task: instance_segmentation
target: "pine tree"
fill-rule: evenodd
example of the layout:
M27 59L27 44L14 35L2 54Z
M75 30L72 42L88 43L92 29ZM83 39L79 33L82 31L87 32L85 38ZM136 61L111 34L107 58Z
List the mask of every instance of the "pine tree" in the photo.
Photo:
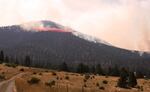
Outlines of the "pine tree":
M110 67L108 69L107 75L112 76L113 69Z
M4 60L4 52L2 51L0 51L0 58L1 64Z
M30 56L27 55L25 58L25 62L24 60L25 64L25 66L31 66L30 63L31 65L31 61Z
M5 58L5 62L8 63L9 63L9 57L7 55Z
M14 57L11 56L10 58L10 62L8 63L14 63L15 61Z
M18 66L19 62L17 58L15 60L15 64L17 64Z
M121 69L120 77L118 81L118 86L124 88L126 88L128 84L128 71L124 68Z
M137 70L136 73L137 78L144 78L144 74L139 70Z
M89 73L90 71L90 70L88 65L84 65L84 71L85 73Z
M129 86L131 87L135 87L137 84L137 80L135 76L134 72L130 72L129 75Z
M114 68L112 68L112 76L119 76L120 74L120 73L119 69L117 65L116 64Z
M95 74L96 72L96 70L94 64L91 68L91 73Z
M96 73L102 75L104 75L103 69L102 68L100 64L99 63L96 67Z
M77 67L77 73L84 73L84 67L83 63L80 63Z
M60 67L62 71L69 71L68 65L64 62L63 62Z
M89 73L90 71L89 66L87 65L82 64L84 63L80 63L77 67L77 72L80 73Z

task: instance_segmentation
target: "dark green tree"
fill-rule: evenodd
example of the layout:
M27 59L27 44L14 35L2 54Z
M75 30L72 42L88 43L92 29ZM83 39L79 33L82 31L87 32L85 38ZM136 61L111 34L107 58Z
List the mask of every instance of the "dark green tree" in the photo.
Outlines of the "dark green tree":
M77 67L77 72L80 73L89 73L90 71L89 66L87 65L82 64L84 63L80 63Z
M5 63L9 63L9 57L7 55L5 58Z
M107 75L112 76L119 76L120 75L120 71L117 65L113 66L115 67L109 67L108 70Z
M8 63L14 63L15 60L14 57L11 56L10 58L10 62Z
M136 73L137 78L144 78L144 75L141 70L137 70Z
M60 65L61 70L60 68L60 70L65 71L69 71L68 65L64 62Z
M128 71L124 68L121 69L120 77L117 84L119 87L126 88L128 84Z
M107 73L107 75L112 76L113 69L110 67L109 66Z
M27 55L25 58L25 62L24 60L25 66L29 66L27 67L31 66L31 60L30 56Z
M116 66L112 68L112 72L111 75L114 76L119 76L120 75L120 71L117 65L114 65Z
M99 64L97 65L96 66L96 73L100 75L104 75L104 72L100 64Z
M0 61L1 63L4 62L4 52L2 51L0 51Z
M84 73L84 67L83 63L80 63L77 67L77 72L80 73Z
M91 73L95 74L96 72L96 70L94 64L91 68Z
M19 65L17 64L19 64L18 58L15 58L15 64Z
M84 65L84 71L85 73L89 73L90 71L90 70L88 65Z
M134 72L130 72L129 75L129 86L131 87L135 87L137 84L137 80L135 75Z

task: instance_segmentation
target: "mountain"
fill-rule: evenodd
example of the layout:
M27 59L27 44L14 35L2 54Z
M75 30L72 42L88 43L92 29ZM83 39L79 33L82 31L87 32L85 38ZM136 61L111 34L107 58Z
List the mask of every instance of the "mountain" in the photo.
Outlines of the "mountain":
M104 41L85 35L64 26L62 26L54 22L50 21L36 21L38 22L34 22L26 23L21 25L17 25L2 27L0 29L0 49L4 51L7 55L18 59L20 64L24 64L24 59L26 55L29 55L32 59L32 66L46 67L57 65L58 65L63 62L65 62L71 66L74 66L82 62L88 65L95 65L100 63L103 67L108 67L117 65L120 67L128 67L133 70L139 70L145 71L143 70L149 71L150 69L150 54L144 52L141 56L138 51L132 51L119 48L115 47L112 45Z

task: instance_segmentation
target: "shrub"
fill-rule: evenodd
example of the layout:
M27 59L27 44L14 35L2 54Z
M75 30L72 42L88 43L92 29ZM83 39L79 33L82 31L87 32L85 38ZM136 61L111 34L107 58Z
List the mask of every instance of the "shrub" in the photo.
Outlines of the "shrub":
M85 75L85 78L87 81L90 77L90 75Z
M38 84L40 81L40 79L35 77L32 77L29 81L28 79L28 83L33 84Z
M3 80L5 79L5 75L1 74L3 75L0 75L0 79Z
M85 85L84 83L84 87L87 87L86 83Z
M52 72L52 75L54 76L58 75L54 72Z
M87 82L87 80L85 79L82 81Z
M5 72L2 72L2 74L5 74Z
M142 91L144 91L143 86L141 86L140 89Z
M33 72L33 74L38 74L35 72Z
M99 83L96 83L96 86L99 87Z
M49 72L47 70L44 72Z
M107 76L106 74L105 78L109 78L108 74Z
M80 74L80 76L83 76L83 74Z
M59 80L59 77L57 75L56 79Z
M99 87L99 89L104 90L106 89L103 87Z
M5 66L16 68L17 66L17 64L11 63L6 63Z
M69 80L69 76L66 76L65 79L68 80Z
M51 86L55 85L55 81L54 80L50 80L44 84L50 87L53 87Z
M76 76L80 76L78 75L76 74Z
M22 68L19 70L23 72L25 70Z
M39 73L39 75L42 75L42 73Z
M103 80L103 84L108 84L108 81L107 80Z
M141 86L138 85L134 88L140 89Z

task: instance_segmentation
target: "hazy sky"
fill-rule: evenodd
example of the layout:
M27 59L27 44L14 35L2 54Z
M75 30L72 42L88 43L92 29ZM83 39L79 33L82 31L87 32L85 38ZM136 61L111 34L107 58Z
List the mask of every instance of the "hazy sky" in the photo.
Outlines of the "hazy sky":
M51 20L72 28L76 30L105 40L116 46L129 49L145 50L150 51L150 45L149 47L150 41L150 31L150 0L0 0L0 26L16 24L18 24L30 21L41 20Z

